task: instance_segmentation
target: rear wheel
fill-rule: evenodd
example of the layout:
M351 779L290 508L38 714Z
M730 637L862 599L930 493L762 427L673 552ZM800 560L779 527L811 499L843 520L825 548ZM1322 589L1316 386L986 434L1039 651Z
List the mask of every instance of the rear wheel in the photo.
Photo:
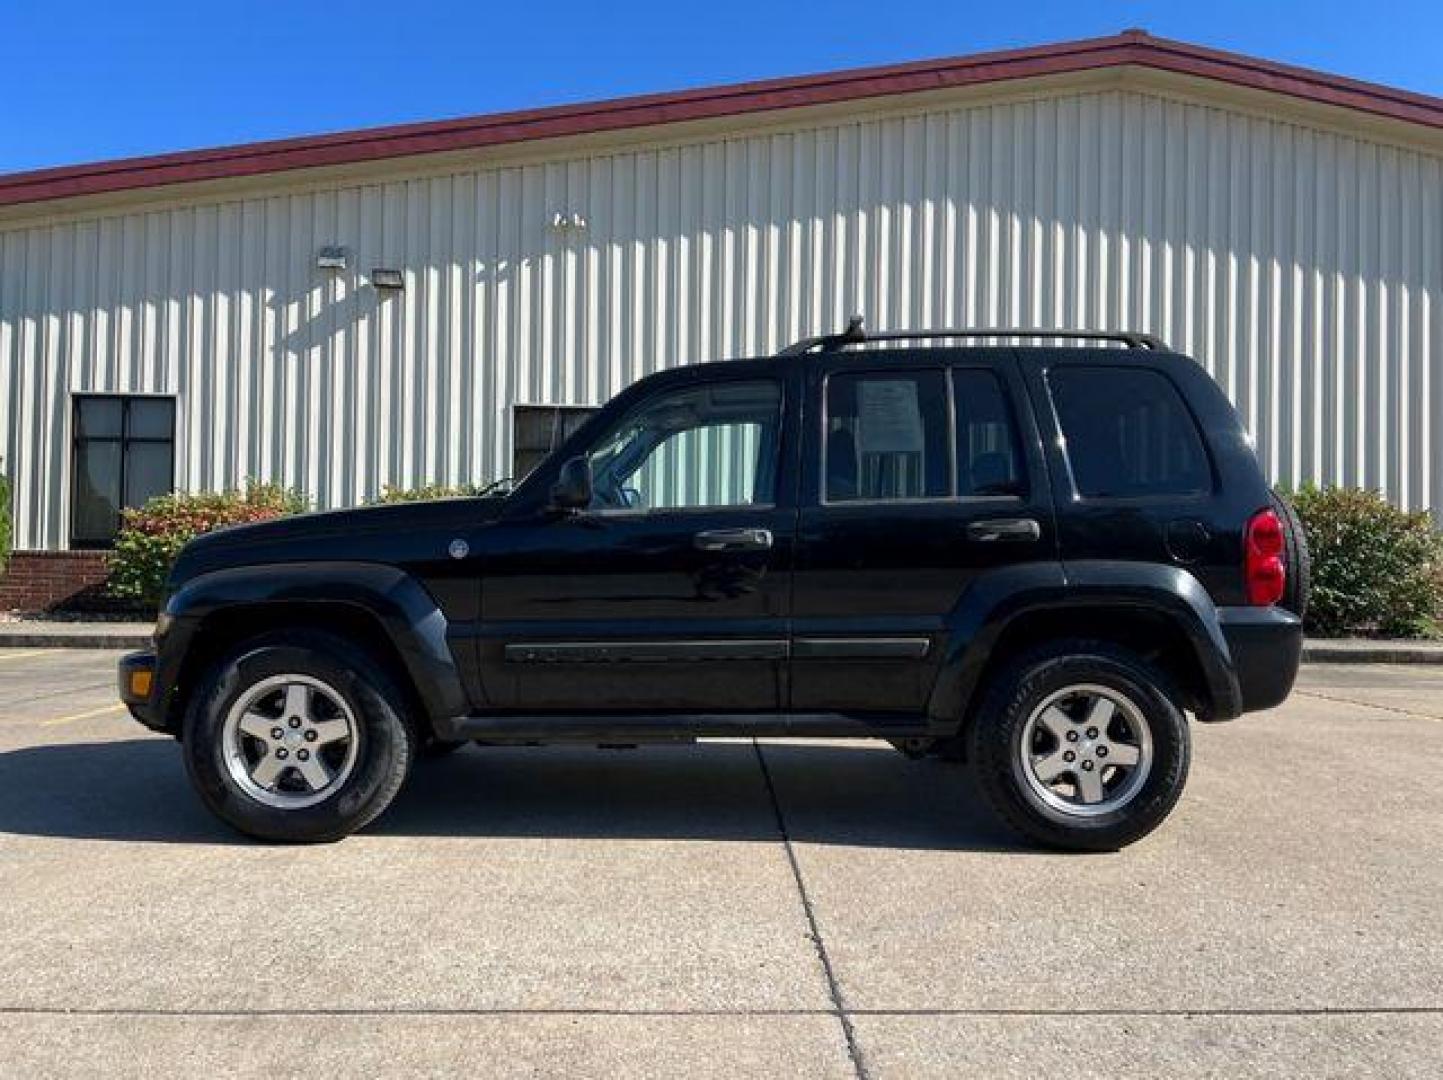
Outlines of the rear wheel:
M1009 825L1028 837L1049 846L1078 850L1114 850L1143 837L1163 821L1181 795L1188 769L1191 747L1186 722L1166 688L1166 681L1137 656L1108 643L1062 642L1019 658L993 681L969 733L969 755L986 799Z
M213 667L187 710L182 747L191 781L209 808L238 830L261 839L308 842L336 840L366 825L388 806L403 782L414 754L413 739L402 717L401 698L379 664L346 642L327 634L299 632L264 636L246 643Z

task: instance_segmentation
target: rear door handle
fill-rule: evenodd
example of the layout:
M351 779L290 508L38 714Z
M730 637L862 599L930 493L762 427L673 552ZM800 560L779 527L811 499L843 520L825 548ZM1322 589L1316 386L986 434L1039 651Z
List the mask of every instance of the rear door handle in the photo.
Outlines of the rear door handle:
M699 550L707 552L750 551L770 550L773 546L773 536L770 530L763 528L734 528L703 531L694 535L694 546Z
M1011 541L1016 542L1034 542L1040 539L1041 533L1040 525L1034 518L1004 518L973 521L966 526L969 539L985 542Z

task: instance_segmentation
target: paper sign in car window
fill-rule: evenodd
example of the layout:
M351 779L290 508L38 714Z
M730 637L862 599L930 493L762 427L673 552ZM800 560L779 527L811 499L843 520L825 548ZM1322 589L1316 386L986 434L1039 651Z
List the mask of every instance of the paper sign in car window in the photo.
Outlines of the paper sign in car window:
M859 422L857 436L859 450L863 453L906 453L921 452L924 447L923 423L919 405L917 382L911 380L868 380L858 384Z

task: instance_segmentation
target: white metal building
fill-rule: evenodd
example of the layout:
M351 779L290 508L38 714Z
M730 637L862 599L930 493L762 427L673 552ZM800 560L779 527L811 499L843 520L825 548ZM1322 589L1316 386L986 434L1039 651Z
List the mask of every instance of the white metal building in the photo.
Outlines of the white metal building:
M166 488L215 489L262 477L306 490L322 508L357 503L389 484L485 482L525 468L569 414L526 407L597 405L638 376L669 365L767 352L861 311L874 328L1024 324L1149 330L1204 363L1238 404L1275 479L1375 486L1406 507L1443 506L1443 101L1130 33L1115 37L1005 53L0 177L0 455L13 480L17 548L103 546L117 506Z

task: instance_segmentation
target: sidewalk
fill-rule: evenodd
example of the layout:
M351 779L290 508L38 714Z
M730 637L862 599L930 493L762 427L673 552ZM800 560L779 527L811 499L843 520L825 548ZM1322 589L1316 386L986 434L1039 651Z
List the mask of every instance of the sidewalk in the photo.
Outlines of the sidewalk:
M135 650L149 647L153 624L136 622L22 621L0 622L0 648L57 648ZM1395 664L1443 664L1443 641L1372 640L1368 639L1307 639L1302 657L1305 663L1328 664L1390 663Z

